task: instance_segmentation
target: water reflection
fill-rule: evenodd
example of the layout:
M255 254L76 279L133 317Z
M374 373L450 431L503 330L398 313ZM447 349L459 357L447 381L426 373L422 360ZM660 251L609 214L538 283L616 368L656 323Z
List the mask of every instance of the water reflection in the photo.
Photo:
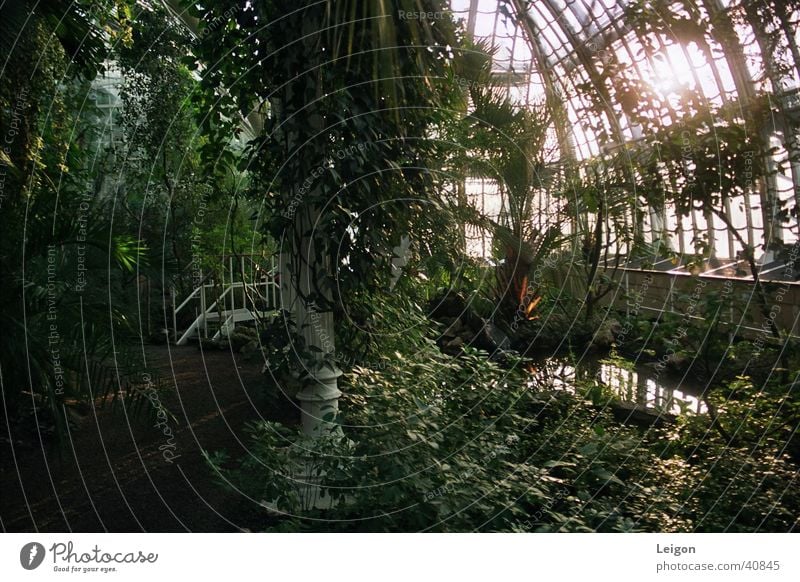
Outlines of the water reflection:
M531 379L529 385L537 387L565 391L576 394L578 385L585 386L593 380L604 386L622 402L636 405L656 412L674 414L702 414L708 410L700 397L704 389L689 382L675 380L645 366L621 366L611 361L594 359L583 359L577 364L567 359L550 357L535 363L530 367Z

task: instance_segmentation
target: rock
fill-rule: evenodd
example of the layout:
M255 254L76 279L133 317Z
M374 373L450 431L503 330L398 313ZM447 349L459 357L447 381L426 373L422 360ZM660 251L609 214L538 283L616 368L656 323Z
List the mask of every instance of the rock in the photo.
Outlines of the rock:
M464 341L461 337L457 337L445 343L445 347L451 349L461 349L464 345Z
M510 346L510 341L507 335L495 324L491 321L483 320L483 327L479 335L481 346L489 351L502 350L508 349Z
M463 330L463 325L459 319L455 319L452 324L449 325L445 331L443 335L454 336L458 336Z
M614 344L616 335L620 334L621 327L618 320L608 318L603 321L594 334L592 338L591 345L598 348L609 348Z
M674 423L676 419L674 414L661 413L638 404L623 402L615 402L610 405L612 413L618 421L627 424L633 424L644 427L655 426L661 426Z
M254 329L240 326L231 331L227 338L235 351L240 351L243 346L257 339L257 333Z
M255 328L251 327L243 326L237 326L235 332L240 335L254 339L258 338L258 332Z
M439 295L430 301L429 306L430 317L434 319L440 320L445 317L459 318L463 314L467 307L466 301L461 294L454 292L448 292L443 295Z
M252 340L244 345L239 349L239 352L245 354L254 352L259 349L259 342L256 340Z

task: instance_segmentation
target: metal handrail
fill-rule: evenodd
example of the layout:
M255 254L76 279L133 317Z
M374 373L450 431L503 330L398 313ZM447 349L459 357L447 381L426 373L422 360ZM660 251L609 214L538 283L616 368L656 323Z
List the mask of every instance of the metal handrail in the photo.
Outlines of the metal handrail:
M176 343L184 340L188 333L199 333L202 324L204 336L208 336L208 316L222 305L223 311L228 312L226 297L231 296L231 313L236 311L235 296L230 294L236 289L243 289L244 297L243 308L249 311L248 301L255 307L252 295L272 306L277 306L279 285L276 281L278 270L274 256L269 257L269 265L263 265L262 261L257 261L253 258L268 259L263 255L218 255L223 261L223 270L222 283L224 290L220 293L213 292L216 297L212 304L206 305L206 289L218 287L211 276L216 273L209 273L201 279L200 284L187 295L180 304L176 306L176 294L174 285L172 296L173 320L173 331ZM189 303L199 298L201 303L200 310L190 328L186 330L182 336L178 338L177 316ZM237 264L234 268L234 258L238 258ZM235 326L236 319L234 314L232 321ZM265 289L264 293L259 289L262 285ZM228 324L230 316L223 323ZM256 272L262 276L256 278ZM248 282L248 277L255 280ZM224 318L221 312L220 321ZM246 268L246 260L250 269ZM230 282L225 285L226 278ZM212 283L206 283L210 278ZM249 270L250 277L246 276Z

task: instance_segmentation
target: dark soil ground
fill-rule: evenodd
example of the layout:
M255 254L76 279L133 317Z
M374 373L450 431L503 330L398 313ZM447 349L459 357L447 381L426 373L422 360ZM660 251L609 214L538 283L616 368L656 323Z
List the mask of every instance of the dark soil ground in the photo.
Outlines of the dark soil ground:
M87 407L86 414L71 428L70 441L61 452L38 439L5 433L0 446L0 528L7 532L130 532L233 531L263 528L265 517L256 502L216 484L201 452L224 450L234 457L242 456L248 443L245 423L263 418L293 423L299 415L287 401L280 411L264 404L261 357L187 347L147 347L148 366L160 370L163 384L157 397L178 421L169 425L174 435L174 461L168 463L162 451L173 450L151 409L150 413L127 414L124 405Z

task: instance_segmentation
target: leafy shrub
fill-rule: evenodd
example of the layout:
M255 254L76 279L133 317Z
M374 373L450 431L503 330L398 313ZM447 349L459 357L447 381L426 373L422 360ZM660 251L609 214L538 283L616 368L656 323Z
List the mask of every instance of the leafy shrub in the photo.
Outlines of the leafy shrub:
M288 515L271 529L329 531L720 531L728 529L787 531L798 500L786 488L792 481L794 467L785 457L748 455L744 447L730 448L709 424L709 415L697 415L672 426L645 430L616 423L610 411L587 400L592 391L580 389L573 394L540 388L524 370L524 360L511 358L502 367L481 352L468 349L455 359L442 353L435 344L436 327L416 309L386 310L374 329L373 350L340 381L344 394L338 421L341 430L329 438L309 441L280 425L263 422L253 426L253 445L247 457L236 462L219 453L208 457L221 480L257 501L269 501ZM313 508L308 494L316 494L324 502ZM304 485L308 480L319 484L317 491ZM730 418L736 418L744 408L734 408ZM727 418L728 410L720 404L719 413ZM737 407L752 405L743 397Z

